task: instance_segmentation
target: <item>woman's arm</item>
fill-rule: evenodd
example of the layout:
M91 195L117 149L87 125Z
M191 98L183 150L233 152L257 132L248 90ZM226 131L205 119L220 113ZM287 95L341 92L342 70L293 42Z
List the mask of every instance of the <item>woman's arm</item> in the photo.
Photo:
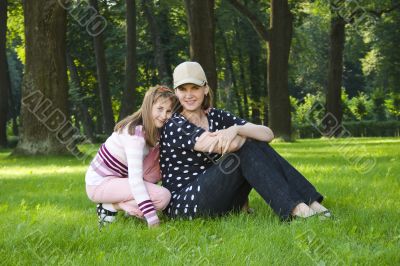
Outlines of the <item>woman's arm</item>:
M250 138L261 141L269 142L273 140L274 139L274 135L271 129L268 127L261 125L257 125L249 122L241 126L232 126L237 128L237 134L245 137Z

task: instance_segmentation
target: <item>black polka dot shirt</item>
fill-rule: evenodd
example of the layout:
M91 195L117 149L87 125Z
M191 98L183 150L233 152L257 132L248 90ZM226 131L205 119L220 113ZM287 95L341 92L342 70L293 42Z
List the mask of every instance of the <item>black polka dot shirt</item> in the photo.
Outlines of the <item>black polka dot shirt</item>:
M196 142L199 137L205 130L189 122L185 117L178 113L174 113L164 126L160 138L160 167L162 174L162 185L171 191L172 197L169 208L167 208L167 213L171 212L171 205L179 209L173 210L178 214L180 206L183 215L185 208L195 208L195 197L196 192L200 192L201 188L191 186L192 183L207 170L207 168L213 165L213 161L218 159L221 155L200 152L193 150ZM247 121L239 118L228 112L218 109L212 108L206 113L208 120L209 131L213 132L224 129L234 125L244 125Z

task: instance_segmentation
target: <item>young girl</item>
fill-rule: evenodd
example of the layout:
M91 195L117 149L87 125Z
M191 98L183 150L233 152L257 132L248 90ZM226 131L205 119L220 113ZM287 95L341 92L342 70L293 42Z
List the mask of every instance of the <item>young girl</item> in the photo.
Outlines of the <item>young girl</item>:
M146 219L149 227L159 226L159 219L155 210L163 210L170 201L170 192L166 189L153 183L160 181L159 156L159 148L158 144L159 130L171 115L171 110L176 101L176 97L171 89L161 86L157 86L149 89L146 93L141 107L138 111L122 120L116 125L113 133L100 148L97 154L92 161L85 177L87 194L90 200L97 203L97 212L100 226L114 221L118 210L122 210L130 215Z

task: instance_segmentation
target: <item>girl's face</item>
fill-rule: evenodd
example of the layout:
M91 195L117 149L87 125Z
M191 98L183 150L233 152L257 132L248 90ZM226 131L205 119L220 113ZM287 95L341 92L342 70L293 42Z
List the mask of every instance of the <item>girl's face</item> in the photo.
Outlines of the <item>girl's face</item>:
M193 84L186 84L179 86L176 90L176 94L183 108L183 110L190 111L196 111L201 110L201 107L206 94L208 93L208 86L200 86Z
M171 117L172 105L172 101L168 98L160 98L153 104L152 109L152 118L154 123L157 128L161 128L167 120Z

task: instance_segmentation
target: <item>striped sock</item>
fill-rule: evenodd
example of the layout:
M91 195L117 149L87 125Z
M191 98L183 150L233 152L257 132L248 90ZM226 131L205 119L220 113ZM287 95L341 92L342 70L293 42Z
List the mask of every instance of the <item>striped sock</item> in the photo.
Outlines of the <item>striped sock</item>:
M156 211L151 201L152 200L146 200L138 204L139 208L143 213L146 220L149 225L153 225L154 224L159 223L159 219L157 215Z

